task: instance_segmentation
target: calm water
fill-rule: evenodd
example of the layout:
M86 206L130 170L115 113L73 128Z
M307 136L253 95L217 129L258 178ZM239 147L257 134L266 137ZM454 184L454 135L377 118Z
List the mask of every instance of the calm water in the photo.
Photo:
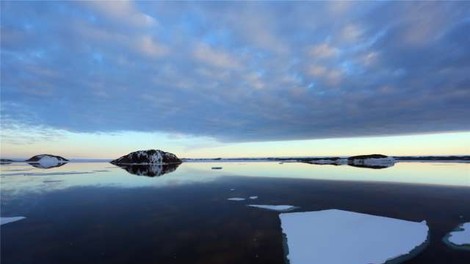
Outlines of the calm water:
M169 173L152 177L135 175L128 172L143 173L141 168L123 169L107 163L70 163L58 168L43 169L20 163L1 165L1 216L26 216L25 220L5 225L1 229L1 260L2 264L39 263L284 263L283 241L278 213L245 206L249 204L288 204L301 207L296 211L311 211L334 208L413 221L426 220L430 229L430 244L418 255L404 263L470 263L470 252L448 248L441 239L459 224L470 221L470 164L432 163L398 163L394 167L379 170L340 166L325 166L294 163L256 162L220 163L184 163L175 170L152 168L150 174L157 175L162 171ZM227 198L257 196L257 200L228 201ZM211 170L215 166L224 168L221 170Z

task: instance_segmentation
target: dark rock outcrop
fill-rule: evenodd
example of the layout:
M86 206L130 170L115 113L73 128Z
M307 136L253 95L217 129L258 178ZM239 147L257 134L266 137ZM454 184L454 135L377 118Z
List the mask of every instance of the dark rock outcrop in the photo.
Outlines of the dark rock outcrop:
M163 164L161 165L170 164L179 164L183 162L175 155L171 153L159 150L145 150L143 151L136 151L128 154L112 161L111 162L112 164L119 165L145 164Z

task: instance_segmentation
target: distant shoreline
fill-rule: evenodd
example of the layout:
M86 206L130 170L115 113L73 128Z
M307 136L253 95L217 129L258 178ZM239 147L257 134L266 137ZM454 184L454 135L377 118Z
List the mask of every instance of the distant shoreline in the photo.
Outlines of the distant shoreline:
M347 160L348 156L337 156L333 157L329 156L312 156L310 157L268 157L246 158L182 158L182 162L256 162L260 161L283 162L302 162L316 160L332 159L343 158ZM429 162L452 163L470 163L470 155L464 155L462 156L391 156L398 162ZM70 159L70 163L98 162L109 162L113 159ZM8 159L8 163L28 162L24 160L12 159Z

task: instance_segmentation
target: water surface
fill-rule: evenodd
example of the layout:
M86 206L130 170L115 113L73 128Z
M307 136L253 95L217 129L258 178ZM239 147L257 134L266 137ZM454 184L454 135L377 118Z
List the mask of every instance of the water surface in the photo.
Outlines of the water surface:
M443 237L461 223L470 221L470 183L469 164L437 163L399 163L390 168L377 170L342 166L315 165L298 163L256 162L220 162L216 163L184 163L174 171L158 176L149 177L134 174L108 163L70 163L60 167L47 169L36 168L24 163L14 163L1 166L1 216L26 216L24 220L1 226L1 263L284 263L285 256L278 212L245 206L249 204L286 204L298 206L297 211L311 211L329 209L338 209L419 222L426 219L430 229L429 244L419 255L403 263L470 263L470 252L450 248L441 241ZM234 197L246 198L257 195L257 200L231 201L226 199ZM224 167L213 171L211 167Z

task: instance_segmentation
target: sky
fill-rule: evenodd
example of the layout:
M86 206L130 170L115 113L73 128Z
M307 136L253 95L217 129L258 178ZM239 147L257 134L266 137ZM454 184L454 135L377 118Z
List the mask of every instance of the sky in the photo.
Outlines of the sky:
M70 1L1 1L1 106L1 157L27 157L41 153L56 154L71 158L115 158L135 150L155 148L175 153L181 157L238 157L346 155L376 153L395 155L470 155L470 34L470 2L389 1L339 2L256 2Z

